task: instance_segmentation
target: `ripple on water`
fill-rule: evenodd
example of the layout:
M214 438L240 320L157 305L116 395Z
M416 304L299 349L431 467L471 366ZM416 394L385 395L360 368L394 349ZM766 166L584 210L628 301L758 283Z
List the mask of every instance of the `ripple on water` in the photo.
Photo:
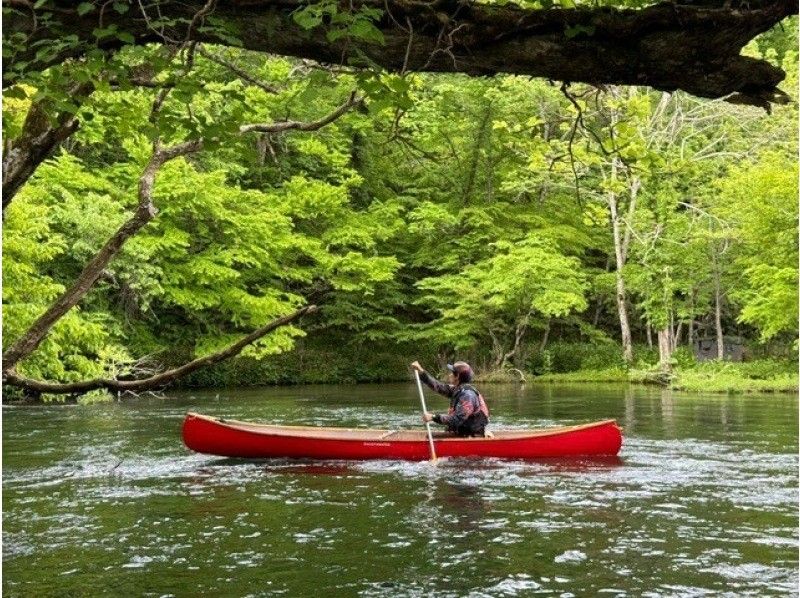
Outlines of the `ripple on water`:
M67 435L11 433L15 442L31 441L40 453L32 466L5 467L3 553L8 577L5 587L25 594L12 584L34 571L64 572L59 582L83 584L84 562L106 569L109 584L147 577L164 583L175 570L188 571L201 592L213 595L304 594L298 570L312 585L350 596L495 596L615 594L662 596L743 595L791 595L797 584L796 545L797 455L775 451L776 442L761 446L717 436L678 439L632 434L624 443L621 461L565 460L560 462L442 459L439 463L270 460L251 462L192 454L178 444L179 408L171 407L162 415L170 424L157 433L147 432L147 414L102 419L108 433ZM391 429L418 426L418 415L405 406L388 415L383 407L326 404L322 408L312 402L299 406L293 402L273 419L291 424L310 417L315 424L336 425L352 420L362 426ZM564 419L508 417L503 427L516 428L565 423ZM215 409L237 411L239 419L252 419L253 407L221 402ZM35 425L52 425L42 416Z
M522 593L540 589L542 585L527 574L517 574L505 578L494 584L486 588L483 593L473 592L470 596L478 596L483 595L494 596L498 595L509 596L516 596Z

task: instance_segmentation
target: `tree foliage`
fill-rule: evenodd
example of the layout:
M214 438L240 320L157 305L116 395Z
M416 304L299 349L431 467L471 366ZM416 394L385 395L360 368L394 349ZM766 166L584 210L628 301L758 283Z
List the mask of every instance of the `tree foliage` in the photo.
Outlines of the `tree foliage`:
M53 67L16 85L3 106L4 135L12 141L22 135L26 115L36 102L50 102L55 111L78 115L80 126L59 151L43 163L5 211L3 250L4 347L13 342L71 281L136 206L139 178L157 140L167 144L202 138L204 150L167 162L159 173L153 196L158 215L127 243L83 301L63 318L19 370L32 377L68 381L90 376L125 374L142 367L210 353L310 299L324 305L319 318L305 331L290 325L258 340L246 354L259 359L304 345L355 351L458 353L495 365L539 359L549 339L596 341L620 336L616 275L624 280L633 338L643 345L652 329L670 328L677 343L713 333L716 310L725 329L755 341L787 341L797 334L797 106L776 107L772 115L749 108L646 89L557 84L508 74L492 78L348 70L203 43L191 58L158 46L127 47L111 57L95 55ZM797 81L796 19L783 31L771 31L745 49L784 68L790 84ZM363 93L364 103L316 132L241 132L241 124L316 120L355 91ZM336 20L344 35L379 42L371 17L348 14ZM334 18L336 7L324 3L295 14L296 22L310 30ZM613 196L625 258L617 268L609 198ZM93 80L93 93L81 98L64 98L70 82ZM157 111L152 108L165 88L169 90ZM136 84L147 64L147 85Z

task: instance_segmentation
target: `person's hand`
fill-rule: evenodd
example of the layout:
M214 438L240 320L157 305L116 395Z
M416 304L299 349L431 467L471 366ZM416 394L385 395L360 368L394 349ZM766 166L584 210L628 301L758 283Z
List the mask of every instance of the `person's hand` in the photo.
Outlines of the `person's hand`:
M412 370L413 369L421 373L422 372L424 371L424 368L420 365L418 361L415 361L411 363Z
M433 419L433 414L428 412L425 412L422 417L423 422L426 423L431 422Z

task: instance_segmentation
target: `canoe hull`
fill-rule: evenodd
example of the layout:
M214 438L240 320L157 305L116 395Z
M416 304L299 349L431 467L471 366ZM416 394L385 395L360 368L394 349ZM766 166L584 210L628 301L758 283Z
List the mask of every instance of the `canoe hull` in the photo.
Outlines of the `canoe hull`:
M409 440L393 440L389 438L319 438L311 431L305 436L294 434L288 435L279 430L273 431L268 425L258 430L254 425L251 429L190 412L184 421L182 433L186 446L197 452L227 457L256 458L293 458L359 460L426 460L430 458L428 442L424 438ZM613 456L618 454L622 441L621 431L613 420L561 429L553 433L537 432L527 436L469 439L449 437L434 439L437 457L488 457L508 459L530 459L577 456Z

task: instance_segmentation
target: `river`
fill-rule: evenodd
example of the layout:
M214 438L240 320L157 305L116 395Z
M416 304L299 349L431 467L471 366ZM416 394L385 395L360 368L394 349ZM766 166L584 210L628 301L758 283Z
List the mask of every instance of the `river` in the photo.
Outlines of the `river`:
M238 461L191 453L181 442L180 426L187 409L236 419L291 424L391 428L420 426L417 388L410 384L288 387L170 393L167 398L141 398L108 405L12 407L3 408L3 596L526 596L530 595L575 596L796 596L798 583L798 400L788 395L717 396L684 394L647 387L570 385L484 386L495 428L541 427L616 418L625 431L619 462L572 460L545 462L445 459L437 463L378 462ZM429 409L445 410L445 400L428 395Z

